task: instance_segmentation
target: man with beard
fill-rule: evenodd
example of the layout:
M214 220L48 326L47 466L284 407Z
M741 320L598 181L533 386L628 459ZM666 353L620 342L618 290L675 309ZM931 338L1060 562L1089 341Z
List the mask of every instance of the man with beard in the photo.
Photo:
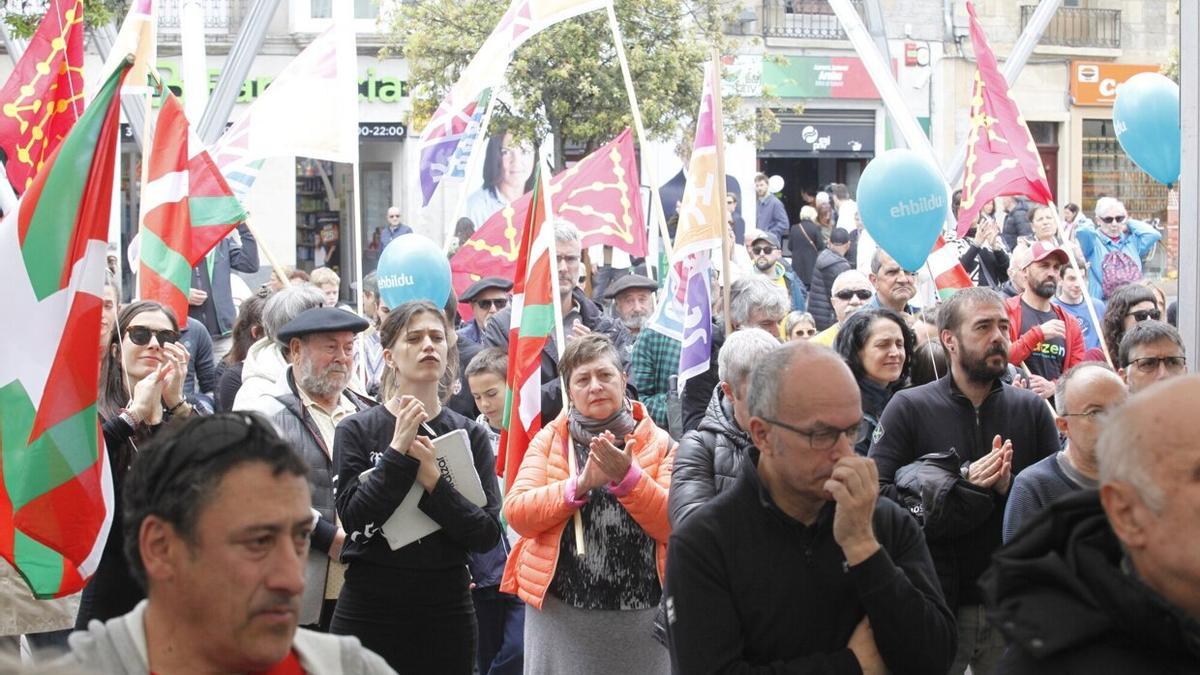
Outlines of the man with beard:
M753 272L763 276L777 285L787 293L792 311L802 311L806 309L807 289L798 279L791 267L781 261L782 253L779 237L770 232L758 231L748 246L754 266Z
M658 288L657 282L638 274L627 274L614 281L605 292L605 298L611 302L611 314L621 322L636 341L655 308L655 292Z
M755 226L760 230L774 234L778 238L785 236L789 229L789 223L785 208L781 201L770 192L768 176L760 172L754 177L757 202Z
M1026 282L1022 295L1007 299L1006 306L1009 319L1009 338L1012 344L1009 356L1011 364L1025 366L1031 374L1030 389L1047 400L1054 395L1054 383L1060 375L1082 360L1085 350L1081 327L1076 319L1061 307L1053 303L1064 266L1070 264L1069 254L1062 248L1040 241L1033 244L1030 251L1030 259L1024 268Z
M985 499L963 502L960 518L928 543L948 605L957 615L958 647L951 675L961 675L969 664L976 675L992 673L1006 646L1002 636L986 622L977 581L989 564L991 554L1000 546L1005 506L1013 475L1059 450L1058 434L1052 415L1042 399L1031 392L1005 384L1001 378L1007 371L1010 319L1001 296L991 289L975 287L957 291L939 310L939 337L951 359L950 376L897 393L885 408L875 432L869 455L876 462L883 494L897 499L896 473L925 454L956 450L965 484L958 487L980 493Z
M272 423L282 438L290 443L308 466L308 479L316 521L311 537L312 550L306 564L306 581L299 623L326 631L341 587L343 568L338 560L345 534L337 521L334 502L332 453L335 427L343 418L367 408L372 403L347 389L353 366L353 347L356 334L366 329L368 322L354 314L335 308L318 307L303 311L279 330L278 339L287 344L290 364L276 384L275 391L256 400L252 409L265 415Z

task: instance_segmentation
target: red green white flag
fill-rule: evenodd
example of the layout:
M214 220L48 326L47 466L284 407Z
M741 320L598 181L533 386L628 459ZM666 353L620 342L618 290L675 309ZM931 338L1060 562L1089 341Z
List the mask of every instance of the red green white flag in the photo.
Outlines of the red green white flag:
M23 195L18 207L0 225L0 315L21 322L21 329L0 332L0 507L0 554L19 572L37 598L61 597L79 591L97 567L111 523L113 508L112 482L97 415L98 352L108 228L119 127L119 88L130 66L126 62L115 70Z
M930 272L933 277L940 298L944 299L949 297L959 290L973 285L969 275L960 262L956 247L947 244L943 237L939 236L932 251L927 260Z
M192 268L233 229L246 218L246 214L203 144L190 128L179 100L166 89L166 96L156 124L141 201L142 215L139 279L139 296L146 300L155 300L172 309L177 317L186 318Z
M557 324L555 313L555 274L552 262L554 251L553 228L545 222L545 186L539 164L518 254L516 278L514 282L509 340L509 365L504 420L496 466L504 480L506 493L511 487L529 443L543 426L541 415L541 356Z

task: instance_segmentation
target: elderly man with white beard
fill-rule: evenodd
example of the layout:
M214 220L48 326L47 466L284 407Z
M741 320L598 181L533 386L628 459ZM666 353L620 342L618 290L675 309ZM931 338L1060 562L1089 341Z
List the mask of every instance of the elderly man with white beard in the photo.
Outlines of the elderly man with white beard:
M611 283L605 294L605 298L611 302L610 313L623 323L635 340L655 310L655 294L659 286L655 281L639 274L627 274Z
M357 315L335 308L317 307L302 312L280 329L277 336L279 342L287 345L288 367L276 383L275 390L254 400L248 409L264 414L307 464L313 511L317 517L305 572L306 580L299 625L327 631L341 586L343 569L338 561L345 535L336 518L333 485L333 461L332 454L335 426L343 418L370 407L372 403L347 388L353 371L353 348L355 336L369 326L368 322Z

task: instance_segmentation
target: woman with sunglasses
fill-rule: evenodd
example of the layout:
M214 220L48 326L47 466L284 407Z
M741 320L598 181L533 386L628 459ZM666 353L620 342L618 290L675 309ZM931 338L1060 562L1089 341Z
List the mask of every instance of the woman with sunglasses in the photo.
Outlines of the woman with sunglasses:
M1159 320L1163 317L1157 305L1157 298L1152 290L1139 284L1128 284L1115 290L1108 299L1102 324L1105 341L1112 364L1119 364L1119 347L1122 339L1127 331L1137 324L1148 319ZM1105 357L1101 347L1097 347L1085 352L1084 360L1093 360L1104 361Z
M914 356L915 336L902 317L895 311L884 308L859 310L844 321L835 343L835 349L851 369L859 386L864 420L869 429L864 438L855 444L855 452L863 456L867 455L875 428L884 410L894 393L905 386Z
M1095 224L1084 224L1077 228L1075 236L1088 263L1089 290L1093 298L1108 301L1108 295L1121 285L1139 280L1142 275L1143 261L1162 237L1162 233L1152 226L1128 217L1125 207L1119 200L1109 197L1103 197L1096 201L1095 211L1096 219Z
M787 341L796 340L808 340L815 336L817 332L814 319L810 313L801 311L794 311L789 313L785 320L785 336Z
M139 301L126 306L119 314L107 348L102 355L100 391L97 403L113 478L114 504L121 504L122 486L138 447L156 434L174 417L187 417L195 413L183 393L189 355L181 343L177 320L170 309L154 301ZM130 574L123 547L122 509L117 508L96 573L84 589L75 628L84 630L91 619L105 620L128 613L144 596L144 591Z
M347 534L341 558L348 566L329 632L355 636L399 673L443 673L449 675L470 675L475 665L476 623L467 564L469 552L486 553L499 542L500 495L488 430L445 406L458 366L452 326L441 309L426 301L413 301L391 309L380 330L386 369L381 387L386 403L342 419L335 431L336 511ZM466 431L474 468L487 500L483 507L474 504L441 475L431 440L460 430ZM441 529L395 549L379 530L416 484L422 489L418 508Z

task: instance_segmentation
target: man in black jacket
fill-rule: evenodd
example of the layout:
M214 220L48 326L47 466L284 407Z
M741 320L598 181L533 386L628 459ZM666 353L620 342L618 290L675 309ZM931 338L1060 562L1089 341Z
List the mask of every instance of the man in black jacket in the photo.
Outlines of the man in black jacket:
M1056 501L995 556L995 563L982 580L991 620L1012 642L999 671L1024 674L1093 673L1200 673L1200 521L1195 517L1200 504L1200 484L1195 477L1200 461L1200 417L1167 413L1181 402L1200 398L1200 376L1179 377L1136 395L1104 421L1097 449L1101 490L1076 493Z
M259 259L257 243L250 229L243 222L225 238L199 263L192 270L189 298L189 315L203 323L208 330L213 342L215 360L220 361L230 349L232 329L237 312L232 299L231 270L249 273L257 272L259 268Z
M833 284L839 275L855 267L846 257L850 248L850 236L845 230L834 228L830 238L829 246L822 250L816 260L808 300L808 310L813 316L818 330L824 330L837 322L831 298Z
M941 596L928 551L916 522L894 503L877 498L875 463L854 453L853 446L863 427L858 387L848 367L832 351L806 342L792 342L762 357L752 373L748 397L750 435L761 452L757 466L745 461L736 484L693 514L672 534L666 572L669 633L673 670L678 673L814 672L831 673L943 673L953 658L954 620Z
M560 219L555 223L555 244L560 294L558 300L562 312L564 339L569 341L572 337L591 332L603 333L610 338L623 358L626 374L630 369L629 356L633 343L633 338L622 322L609 316L578 287L581 269L582 244L578 228L570 222ZM551 334L551 339L544 349L541 360L542 420L553 420L562 409L563 400L558 369L559 349ZM509 331L512 309L510 305L490 319L483 335L483 347L499 347L507 353L509 348Z
M1022 196L1011 196L1005 198L1006 214L1001 237L1009 251L1014 250L1020 238L1033 236L1033 231L1029 216L1031 205L1028 199Z
M982 523L968 531L944 533L941 539L928 542L948 605L957 613L958 649L951 675L960 675L969 664L974 674L992 673L1005 647L1002 637L985 622L977 580L989 564L990 556L1001 544L1003 513L1013 475L1059 449L1058 434L1046 403L1033 393L1004 384L1001 379L1007 369L1009 342L1009 319L1000 295L990 289L975 287L956 292L939 310L939 334L951 361L950 376L896 394L883 412L868 456L876 461L884 494L893 497L896 472L925 454L955 449L964 462L963 477L977 487L992 490L992 500L980 506L991 513L970 514L966 520Z

